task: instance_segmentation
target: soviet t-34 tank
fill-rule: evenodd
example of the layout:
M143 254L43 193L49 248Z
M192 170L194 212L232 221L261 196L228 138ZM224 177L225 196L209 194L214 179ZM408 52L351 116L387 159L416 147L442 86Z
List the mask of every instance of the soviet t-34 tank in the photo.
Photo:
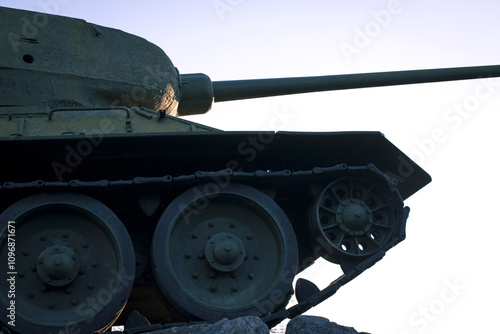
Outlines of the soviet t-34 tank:
M163 51L139 37L75 19L0 7L0 204L1 322L6 330L22 333L89 333L106 331L114 322L122 323L134 309L154 323L232 318L244 315L257 315L270 325L302 313L333 295L337 290L382 258L387 251L405 238L405 225L409 210L402 202L431 181L429 175L378 132L302 133L276 132L225 132L176 117L207 112L214 102L319 91L478 78L500 75L500 68L496 66L317 77L213 82L204 74L180 75ZM293 288L294 277L320 257L341 266L343 274L322 291L311 282L299 279ZM287 303L294 292L299 303L287 308Z

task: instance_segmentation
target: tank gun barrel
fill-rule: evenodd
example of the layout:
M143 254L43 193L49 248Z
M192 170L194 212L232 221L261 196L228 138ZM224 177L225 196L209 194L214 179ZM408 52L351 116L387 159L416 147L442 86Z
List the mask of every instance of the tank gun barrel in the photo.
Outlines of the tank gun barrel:
M304 93L363 88L438 82L495 77L500 77L500 65L448 68L367 73L308 77L282 78L223 81L216 81L212 82L208 76L201 74L193 74L181 75L183 93L179 107L179 114L183 115L207 112L211 107L212 101L219 102ZM198 111L189 110L188 105L197 104ZM203 91L203 99L192 90Z
M472 79L483 77L489 77L500 76L500 65L493 66L468 67L435 69L400 71L372 73L337 75L310 77L246 80L226 81L213 82L214 92L214 102L218 102L292 94L361 88L400 85Z

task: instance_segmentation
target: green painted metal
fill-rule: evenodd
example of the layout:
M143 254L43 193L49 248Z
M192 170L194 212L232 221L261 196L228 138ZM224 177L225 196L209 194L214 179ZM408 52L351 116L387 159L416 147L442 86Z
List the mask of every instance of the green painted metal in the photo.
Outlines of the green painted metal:
M83 195L67 193L39 194L24 198L8 207L0 216L0 222L10 221L15 223L17 252L15 273L11 274L16 276L16 320L14 330L21 333L41 333L79 330L86 333L105 330L114 322L124 308L133 284L135 264L132 244L126 229L114 213L97 200ZM0 238L1 263L6 265L8 238ZM1 291L9 291L8 281L2 279L0 283ZM2 305L9 304L8 295L2 292L0 299ZM2 236L7 232L1 230Z
M186 191L175 199L164 212L159 221L154 234L152 246L153 273L160 291L169 304L174 305L177 311L187 316L215 320L223 314L230 318L246 314L263 315L273 310L287 297L296 269L298 258L297 245L292 227L284 212L265 194L249 186L234 183L207 193L204 189L207 185L201 185Z
M378 132L307 133L225 132L175 117L209 112L214 102L323 91L456 80L500 76L500 66L489 66L311 77L212 82L206 74L180 74L162 50L144 39L118 30L88 23L82 20L0 7L0 30L10 32L0 35L0 147L0 229L5 236L9 219L19 223L19 242L24 248L18 263L19 323L22 332L63 331L69 324L84 332L102 331L114 322L128 300L125 316L136 308L153 321L214 319L252 314L263 316L269 323L302 313L332 295L336 290L382 258L386 251L404 239L408 209L401 202L430 182L430 176ZM302 281L298 306L283 310L293 290L291 286L295 274L310 266L320 256L340 264L345 274L324 290ZM43 19L45 27L34 36L27 35L22 22ZM102 302L98 312L79 312L88 306L88 298L104 298L108 290L110 301ZM5 238L0 239L0 261L8 259ZM9 301L1 295L0 305L5 310ZM8 290L4 279L0 290Z

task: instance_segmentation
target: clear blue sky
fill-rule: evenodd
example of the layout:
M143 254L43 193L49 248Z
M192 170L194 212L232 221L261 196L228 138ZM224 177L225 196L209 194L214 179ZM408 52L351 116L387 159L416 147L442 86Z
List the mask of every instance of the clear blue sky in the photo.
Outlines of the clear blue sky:
M421 164L433 177L434 182L406 201L411 208L406 240L388 253L386 258L345 287L335 296L309 313L327 317L336 322L376 334L459 333L490 331L497 327L500 273L498 269L500 216L497 212L500 177L497 171L500 115L500 79L472 81L313 94L217 104L209 114L191 119L211 126L231 130L340 131L351 130L380 130L391 141ZM147 39L162 47L182 73L203 72L216 80L315 75L496 64L500 63L500 21L498 17L500 3L492 0L481 1L449 0L440 1L420 0L323 1L201 0L179 1L102 1L54 0L14 1L0 1L3 6L21 8L81 18L94 23L127 31ZM323 284L332 279L327 265L321 263L320 268L309 271L304 275ZM277 114L286 116L280 124L273 121Z

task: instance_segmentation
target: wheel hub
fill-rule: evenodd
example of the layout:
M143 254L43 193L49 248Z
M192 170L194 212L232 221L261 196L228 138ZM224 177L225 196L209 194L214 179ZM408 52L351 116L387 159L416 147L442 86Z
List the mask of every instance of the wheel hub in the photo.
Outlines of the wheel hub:
M47 284L54 287L58 287L66 285L72 282L78 274L80 267L78 256L73 250L65 246L53 245L41 252L37 260L37 272L40 278Z
M343 200L337 209L337 219L340 224L340 227L346 232L352 235L362 235L370 229L373 219L371 211L367 205L363 201L356 199L352 199L348 200Z
M233 234L229 233L218 233L209 239L205 248L205 256L212 268L222 272L228 272L236 269L243 263L245 256L245 248L241 240Z

